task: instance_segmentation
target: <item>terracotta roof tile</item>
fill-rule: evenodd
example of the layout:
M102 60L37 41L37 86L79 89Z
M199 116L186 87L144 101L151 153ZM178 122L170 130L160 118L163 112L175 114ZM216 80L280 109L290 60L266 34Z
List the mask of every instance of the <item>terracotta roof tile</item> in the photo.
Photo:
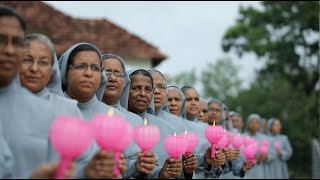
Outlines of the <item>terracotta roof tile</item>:
M15 8L25 18L28 24L28 32L37 32L45 34L49 36L55 45L56 50L58 55L60 55L68 48L74 44L80 42L87 42L95 44L100 49L102 53L113 53L125 57L147 58L153 60L153 65L156 66L167 57L154 46L133 34L105 19L79 19L66 15L47 4L39 1L1 1L0 3Z

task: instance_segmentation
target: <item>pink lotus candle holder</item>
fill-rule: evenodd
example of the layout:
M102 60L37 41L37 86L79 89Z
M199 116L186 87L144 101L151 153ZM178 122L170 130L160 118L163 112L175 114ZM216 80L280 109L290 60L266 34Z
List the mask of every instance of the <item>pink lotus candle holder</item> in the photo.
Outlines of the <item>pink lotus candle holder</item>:
M93 140L92 132L90 126L86 121L67 116L57 116L54 121L50 128L49 137L50 141L57 152L60 156L60 160L59 164L58 169L55 175L55 178L64 178L64 174L67 168L69 168L73 160L79 156L87 150L90 146Z
M148 125L147 123L147 119L144 120L144 125L140 125L135 127L134 131L134 135L133 138L135 142L141 149L143 153L150 151L159 141L160 139L160 132L158 127L154 125Z
M251 161L254 165L256 163L255 156L257 152L257 147L255 145L251 144L252 145L244 146L244 147L242 152L245 157L246 157L247 161Z
M180 156L186 152L188 146L186 137L182 136L178 136L175 134L173 135L169 135L165 138L164 143L164 148L168 154L169 154L172 159L179 159Z
M187 132L187 130L184 131L186 132L181 135L184 136L187 140L187 146L186 153L185 153L187 156L191 154L194 150L198 144L198 137L196 133L192 132Z
M281 147L281 145L279 141L276 141L274 144L275 149L279 151Z
M240 149L243 144L243 140L244 141L242 136L238 134L233 136L233 140L232 143L231 143L234 148Z
M262 156L264 156L268 154L268 152L269 142L267 140L263 140L260 145L259 151Z
M211 157L214 158L216 157L216 147L217 143L221 140L224 134L223 129L220 125L215 125L215 121L214 124L211 126L207 126L205 130L205 135L206 139L210 142L212 146L211 151Z
M133 130L130 124L125 121L121 116L113 116L113 109L111 109L108 113L108 115L104 115L98 114L94 116L91 122L92 127L94 132L94 136L97 143L104 151L114 151L115 153L115 160L114 175L119 177L120 173L119 164L120 156L121 152L129 145L132 140L133 136Z

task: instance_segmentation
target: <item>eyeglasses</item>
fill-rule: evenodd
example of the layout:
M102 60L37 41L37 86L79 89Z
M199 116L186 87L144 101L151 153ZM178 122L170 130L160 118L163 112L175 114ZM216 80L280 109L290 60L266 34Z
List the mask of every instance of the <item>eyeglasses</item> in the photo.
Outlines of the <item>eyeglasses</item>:
M217 109L209 108L208 112L210 112L221 113L223 111L221 109Z
M38 61L36 61L33 59L29 57L25 57L22 61L22 64L26 65L30 67L34 65L33 64L36 62L37 63L39 67L44 68L50 67L51 63L47 61L49 60L45 59L42 59Z
M148 94L154 93L153 92L153 91L152 87L149 87L143 88L140 86L132 86L130 90L132 90L137 93L141 93L143 91Z
M113 74L115 77L120 78L124 78L125 76L126 75L120 72L113 72L109 70L105 70L106 77L109 77Z
M155 87L157 88L161 91L165 91L167 88L168 87L164 84L156 84Z
M11 43L13 47L17 50L23 50L24 48L24 39L19 37L12 37L11 39ZM6 47L10 42L10 37L9 39L6 35L0 34L0 49L1 51L5 49Z
M199 112L208 113L209 110L205 109L203 109Z
M91 70L92 71L97 73L101 73L104 70L102 66L95 64L90 64L90 65L83 63L79 64L73 64L69 65L70 70L71 69L74 69L79 71L83 71L83 72L88 69L89 66Z

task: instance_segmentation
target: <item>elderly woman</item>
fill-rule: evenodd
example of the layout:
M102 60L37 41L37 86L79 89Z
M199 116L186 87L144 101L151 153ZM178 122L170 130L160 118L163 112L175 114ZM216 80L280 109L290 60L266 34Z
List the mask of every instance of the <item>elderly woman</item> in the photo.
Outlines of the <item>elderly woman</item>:
M272 138L273 145L274 144L279 144L274 146L276 153L276 157L269 163L270 169L269 173L272 175L271 178L278 179L289 179L289 175L287 166L286 161L287 161L291 158L293 151L289 140L287 136L283 134L279 133L281 132L281 124L280 120L275 118L270 118L272 119L268 120L267 127L268 136Z
M128 105L128 111L129 111L138 115L143 119L147 119L149 124L155 125L159 128L160 132L160 140L158 144L152 150L158 158L158 165L148 177L151 178L175 178L180 176L182 167L181 160L175 160L171 159L164 149L163 144L164 140L167 135L174 135L174 127L167 122L152 115L154 112L153 96L154 88L154 82L151 74L147 71L143 69L135 69L127 72L131 82L126 85L130 86L129 92ZM128 96L124 92L122 96Z
M21 87L18 76L19 63L23 58L25 50L24 45L24 41L26 30L26 24L22 17L13 10L11 8L0 6L0 92L0 127L1 131L0 138L2 151L5 151L5 155L6 159L0 163L1 169L0 174L5 174L5 177L12 176L16 178L30 178L31 176L35 178L52 178L57 168L56 164L52 163L41 166L40 165L48 162L48 153L51 149L48 139L49 128L56 114L52 112L52 108L48 102L32 95L29 91ZM11 152L13 163L9 161ZM0 156L3 156L0 151ZM3 171L8 171L8 173Z
M154 70L149 70L150 74L151 73L154 80L155 86L156 87L154 91L154 98L155 116L156 116L166 121L171 124L175 128L175 132L179 133L183 133L187 128L184 120L168 112L169 111L168 107L168 103L167 88L166 81L163 74L160 71L152 69ZM191 176L194 171L198 168L198 161L196 156L192 153L191 154L187 156L183 156L183 164L185 165L183 169L184 170L182 175L185 175L185 177Z
M201 122L206 123L208 123L208 117L209 119L208 114L208 110L209 108L207 102L203 101L205 100L200 100L199 114L198 118Z
M104 54L102 58L105 69L106 76L107 78L106 87L103 98L103 102L113 107L121 112L125 115L127 121L134 127L139 124L142 124L142 118L136 114L132 113L127 110L129 94L130 82L130 78L126 73L124 60L120 57L116 55L110 54ZM148 175L152 173L152 171L156 165L156 158L155 154L151 152L145 153L139 153L137 161L128 161L136 164L134 165L127 165L130 167L127 174L128 176L136 178L141 177L141 175ZM120 98L122 99L121 104L120 103ZM132 146L136 146L133 143Z
M178 116L184 120L186 124L189 131L197 133L199 140L198 146L196 147L195 152L197 155L199 163L199 166L192 178L198 179L201 178L216 178L220 176L222 172L221 166L225 163L225 157L221 150L217 150L217 156L216 160L211 158L211 150L210 145L205 138L204 134L205 128L207 125L201 122L196 119L196 113L193 121L185 118L187 118L187 112L186 99L184 93L178 87L174 86L169 86L168 96L169 106L168 106L171 113ZM190 98L190 96L194 95L193 99L197 99L199 94L192 92L188 94ZM189 87L184 87L185 91L189 90L193 90L195 88ZM189 119L191 113L189 111Z
M109 110L113 109L117 115L124 116L121 112L101 102L105 90L106 82L106 75L104 70L100 52L94 45L87 43L79 43L68 49L61 57L59 63L61 71L62 88L65 96L78 101L77 105L86 121L90 121L93 116L98 113L103 114L107 113ZM114 156L114 152L106 152L99 150L93 157L86 167L85 171L87 178L113 178L113 168L114 164L113 160ZM135 160L134 158L138 152L138 149L131 148L124 151L129 153L125 154L127 158ZM126 170L126 162L122 154L120 167L123 174ZM129 163L133 165L135 163Z

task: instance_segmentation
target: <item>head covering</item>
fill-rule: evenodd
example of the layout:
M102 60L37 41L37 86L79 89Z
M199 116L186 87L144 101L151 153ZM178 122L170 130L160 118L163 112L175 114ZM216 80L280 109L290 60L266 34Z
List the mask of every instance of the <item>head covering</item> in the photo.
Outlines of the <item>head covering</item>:
M186 99L182 91L179 87L173 85L169 85L168 87L168 91L173 88L176 88L174 89L178 90L179 93L182 99L182 103L181 112L180 116L184 118L185 120L187 112L186 111Z
M277 118L270 118L267 122L267 134L270 135L271 135L271 129L273 124L276 119Z
M36 41L43 43L47 46L50 52L50 55L52 59L52 65L51 69L52 69L51 77L47 85L46 86L49 90L50 92L63 96L63 92L61 86L61 77L60 68L59 68L57 56L55 52L54 46L50 39L45 35L36 33L32 33L27 35L24 41L25 46L29 46L31 42Z
M227 107L223 104L222 103L220 100L216 99L213 99L208 102L208 106L211 106L209 105L215 103L220 105L221 109L221 114L222 112L221 116L220 125L225 129L226 129L225 124L225 118L226 120L225 114L225 110Z
M259 132L261 131L261 119L260 115L256 114L250 114L247 120L246 125L246 131L248 131L249 123L254 119L256 119L258 121L259 125L258 133Z
M165 102L162 106L161 109L167 112L169 112L168 105L168 88L166 91L166 98ZM161 75L163 77L164 81L166 81L164 76L160 71L153 69L147 71L152 75L154 74L152 73L157 73ZM155 91L155 88L154 89Z
M102 65L101 54L98 48L95 46L89 43L79 43L74 45L65 52L61 57L59 61L59 63L61 71L62 88L65 92L67 85L67 79L68 63L70 55L74 49L81 45L88 45L92 47L97 51L100 58L100 61ZM102 71L101 74L102 75L100 85L96 93L97 98L101 101L103 97L105 89L106 83L106 76L104 71Z
M152 87L154 92L154 82L152 76L147 70L143 69L133 69L126 72L126 76L129 77L125 79L125 85L124 89L126 89L126 91L124 90L121 95L119 99L120 99L120 104L127 109L128 107L129 94L130 86L131 82L130 75L137 71L143 71L147 73L151 78L152 82ZM155 110L154 105L154 99L152 95L151 101L147 110L148 113L153 114L154 114Z
M120 105L126 109L128 109L128 102L130 86L131 81L129 77L128 73L126 73L125 64L124 60L119 56L112 54L106 54L102 55L102 61L104 61L109 58L118 60L121 64L123 69L124 69L125 77L124 76L125 82L124 87L120 97L119 96Z

